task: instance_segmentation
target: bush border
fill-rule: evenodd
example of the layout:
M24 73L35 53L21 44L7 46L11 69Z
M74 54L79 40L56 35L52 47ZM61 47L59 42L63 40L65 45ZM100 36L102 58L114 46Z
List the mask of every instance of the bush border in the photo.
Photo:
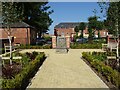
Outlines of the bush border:
M30 81L31 78L35 75L39 68L41 66L45 59L45 54L44 53L40 53L40 54L36 56L35 60L34 60L30 62L29 63L29 64L25 66L21 72L14 77L16 78L10 79L3 79L2 82L2 87L3 89L14 90L25 90Z
M99 73L97 74L100 74L106 78L106 80L114 85L118 88L120 89L120 73L118 71L114 70L109 66L106 65L102 62L98 60L95 60L92 55L91 53L87 52L83 52L82 54L82 58L83 58L88 61L88 62L91 66L93 68Z

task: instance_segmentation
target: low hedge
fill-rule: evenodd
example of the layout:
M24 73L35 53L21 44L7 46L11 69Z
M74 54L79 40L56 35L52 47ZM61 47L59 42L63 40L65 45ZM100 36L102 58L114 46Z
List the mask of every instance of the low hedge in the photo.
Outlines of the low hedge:
M94 69L95 68L96 71L97 69L97 72L102 74L102 75L106 77L107 81L111 82L113 84L118 88L120 89L120 73L118 71L114 70L109 66L105 65L104 63L100 61L95 59L92 55L92 54L87 52L83 52L82 55L82 57L88 61L91 65Z
M73 45L72 43L70 47L73 49L101 49L102 48L102 44L82 44L74 43Z
M2 88L5 89L7 88L9 90L25 90L25 89L29 82L30 78L32 78L38 70L39 68L42 64L45 58L45 54L43 53L40 54L36 56L38 57L34 58L36 59L30 62L28 62L30 63L26 65L20 73L15 76L15 78L11 79L3 79L2 84Z
M21 46L17 48L22 49L51 49L52 47L52 45L42 45L44 46L36 45L35 46L29 45L21 45Z
M92 55L94 58L104 62L107 58L107 53L105 52L94 52L96 51L92 52Z
M4 54L5 53L5 49L4 48L0 48L0 54Z

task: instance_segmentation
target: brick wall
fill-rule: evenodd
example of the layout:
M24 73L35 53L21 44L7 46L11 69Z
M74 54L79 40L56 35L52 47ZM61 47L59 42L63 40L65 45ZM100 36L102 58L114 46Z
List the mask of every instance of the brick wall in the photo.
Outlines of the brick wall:
M66 47L69 48L70 48L70 36L66 36Z
M14 38L14 45L15 43L26 44L30 44L30 28L13 28L11 29L12 31L12 35ZM0 38L8 38L8 36L4 29L0 28L0 31L1 35L0 33Z
M76 31L75 33L74 28L55 28L54 31L54 35L57 36L62 36L60 35L64 34L64 36L70 36L71 39L75 34L76 36ZM100 30L100 36L102 37L106 37L108 33L108 31L106 30ZM87 26L84 31L83 29L83 36L87 38L88 38L89 34ZM98 35L98 31L95 31L95 35L97 36ZM81 33L80 31L79 36Z
M58 35L62 36L60 35L64 34L64 36L72 36L72 34L75 34L74 28L56 28L54 29L56 33L56 36L60 36Z
M108 31L106 30L100 30L100 37L106 37L108 35ZM95 35L98 35L98 31L97 32L96 30Z

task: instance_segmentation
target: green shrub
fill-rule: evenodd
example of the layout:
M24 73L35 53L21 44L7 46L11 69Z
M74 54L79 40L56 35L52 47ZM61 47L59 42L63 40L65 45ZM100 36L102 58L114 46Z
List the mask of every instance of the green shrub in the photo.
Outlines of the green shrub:
M52 45L42 45L44 46L37 45L33 46L29 45L22 45L18 48L21 49L51 49L52 47Z
M45 54L44 53L40 53L40 54L36 56L35 60L32 61L27 64L26 65L19 74L16 75L15 78L11 79L3 79L2 86L2 88L8 88L10 90L16 90L17 87L17 90L20 90L25 89L25 88L29 82L30 78L32 78L35 74L43 61L45 58Z
M0 54L4 54L5 53L5 49L4 48L0 48Z
M22 58L22 65L24 66L28 64L30 60L31 59L27 56L25 54Z
M106 79L117 87L120 88L120 73L118 71L114 70L109 66L105 65L102 61L96 59L92 56L93 55L87 52L83 52L82 55L82 57L88 61L91 65L94 69L95 68L96 71L97 69L98 73L101 73L104 77L105 75Z
M102 44L82 44L74 43L73 45L72 43L70 47L73 49L101 49L102 48Z
M96 59L100 60L101 61L105 61L107 58L107 53L105 52L92 52L92 56Z
M5 53L5 49L4 48L0 48L0 54L4 54Z

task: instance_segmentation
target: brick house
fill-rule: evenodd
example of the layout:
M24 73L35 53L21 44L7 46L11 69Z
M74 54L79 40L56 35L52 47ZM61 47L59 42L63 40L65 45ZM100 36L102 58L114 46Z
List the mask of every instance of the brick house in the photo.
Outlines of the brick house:
M76 35L74 28L80 24L78 23L73 23L67 22L69 23L61 23L55 26L54 29L54 35L57 36L62 36L62 35L66 36L70 36L71 40L75 34Z
M108 30L102 29L104 30L99 30L100 36L100 37L105 38L108 34ZM98 37L98 30L96 30L95 33L95 37Z
M16 23L12 25L11 26L12 34L11 35L14 39L13 44L25 44L23 45L27 44L31 44L35 43L36 38L37 34L35 28L32 27L24 22L20 22ZM7 41L8 37L8 36L5 30L4 29L4 25L0 26L0 31L1 35L0 33L0 38L3 42L6 38Z
M74 28L80 24L80 21L79 23L73 22L74 23L70 22L72 23L69 22L67 23L61 23L55 26L54 29L54 35L56 36L60 36L64 35L67 36L67 35L71 37L71 38L75 37L73 36L77 34L76 33L74 29L76 29ZM106 37L108 35L108 31L106 30L100 30L100 36L102 37ZM89 34L87 26L86 27L84 31L83 29L83 34L84 38L88 38ZM95 33L95 37L98 37L98 32L96 29ZM80 36L81 32L80 33L79 31L78 36ZM87 24L87 23L86 22L86 24Z

